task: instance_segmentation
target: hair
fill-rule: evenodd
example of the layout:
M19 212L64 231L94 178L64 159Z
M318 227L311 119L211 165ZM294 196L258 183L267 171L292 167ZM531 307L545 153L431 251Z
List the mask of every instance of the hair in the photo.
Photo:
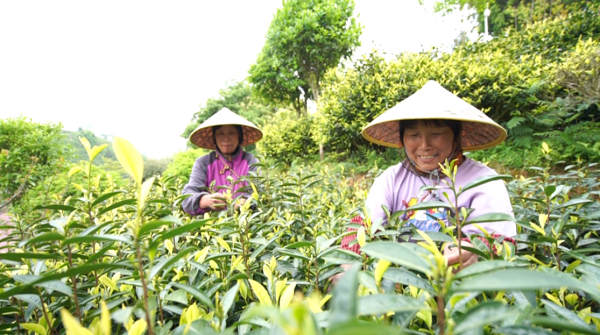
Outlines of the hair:
M420 125L428 127L439 127L448 126L452 130L454 137L454 141L459 141L462 129L462 122L457 120L437 119L416 119L414 120L405 120L399 121L399 130L400 142L404 147L404 142L403 138L405 130L409 127L411 129ZM460 145L460 142L457 143Z
M238 134L239 143L238 144L238 148L240 148L243 141L243 129L241 125L230 125L233 126L237 130ZM212 129L213 140L215 144L215 145L218 149L218 145L216 139L216 131L225 125L216 125L218 126L213 126Z

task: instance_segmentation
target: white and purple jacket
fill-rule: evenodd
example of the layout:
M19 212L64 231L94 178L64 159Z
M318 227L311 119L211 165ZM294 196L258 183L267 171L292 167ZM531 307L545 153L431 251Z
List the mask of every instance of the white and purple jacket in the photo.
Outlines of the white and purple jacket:
M210 187L211 183L215 180L215 191L221 193L225 192L224 188L218 188L218 186L230 186L231 184L227 179L230 175L234 181L238 181L238 176L248 175L248 171L256 171L258 167L250 165L258 163L258 160L251 154L239 149L237 153L233 156L230 162L217 150L212 152L197 159L194 164L188 184L184 186L182 194L191 194L191 196L185 199L182 204L183 210L191 215L201 215L210 210L206 209L201 209L199 204L202 196L211 194L201 187ZM237 183L232 190L236 192L241 188L247 185L247 183ZM229 166L229 170L225 168L225 162ZM233 197L238 196L234 193Z

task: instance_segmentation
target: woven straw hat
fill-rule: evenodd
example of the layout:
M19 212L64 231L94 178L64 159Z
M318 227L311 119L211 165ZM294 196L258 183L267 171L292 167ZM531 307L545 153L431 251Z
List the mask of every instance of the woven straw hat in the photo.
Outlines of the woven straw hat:
M214 150L216 149L216 144L213 137L213 126L226 125L238 125L242 126L243 132L243 141L239 144L241 147L258 142L263 136L262 132L256 125L235 113L224 107L219 111L205 121L191 133L189 140L195 145L202 148Z
M433 119L457 120L462 122L461 144L464 151L475 151L493 147L503 142L507 135L506 130L478 109L450 92L434 81L428 81L422 88L375 119L362 130L363 137L369 141L380 145L397 148L402 148L399 136L400 122L404 120Z

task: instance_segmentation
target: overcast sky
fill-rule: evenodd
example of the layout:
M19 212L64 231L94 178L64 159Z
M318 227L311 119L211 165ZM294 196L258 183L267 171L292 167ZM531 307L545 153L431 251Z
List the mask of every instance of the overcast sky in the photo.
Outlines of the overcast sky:
M99 135L106 134L128 138L142 154L150 158L166 157L185 148L185 140L179 136L207 98L216 96L228 81L243 79L264 44L264 38L273 15L282 4L282 0L193 1L189 0L167 1L0 1L0 118L26 116L37 122L61 122L66 130L89 129ZM419 51L434 46L448 49L461 30L469 30L473 27L463 12L444 17L432 13L433 0L429 0L422 6L415 0L356 0L355 13L359 14L358 20L364 27L361 39L363 44L355 53L355 57L376 48L391 54L407 51Z

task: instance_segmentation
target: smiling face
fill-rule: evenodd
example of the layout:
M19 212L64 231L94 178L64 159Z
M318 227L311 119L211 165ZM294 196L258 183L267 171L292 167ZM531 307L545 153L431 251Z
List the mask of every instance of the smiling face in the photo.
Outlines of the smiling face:
M455 145L454 141L455 137L453 130L447 125L424 124L423 122L418 122L404 129L403 140L405 149L407 154L416 164L419 168L430 171L439 168L439 163L443 164L445 160L449 158L453 151Z
M238 130L234 126L230 125L224 125L215 131L215 137L216 143L218 147L222 154L226 155L230 155L234 153L237 148L239 144L239 137Z

